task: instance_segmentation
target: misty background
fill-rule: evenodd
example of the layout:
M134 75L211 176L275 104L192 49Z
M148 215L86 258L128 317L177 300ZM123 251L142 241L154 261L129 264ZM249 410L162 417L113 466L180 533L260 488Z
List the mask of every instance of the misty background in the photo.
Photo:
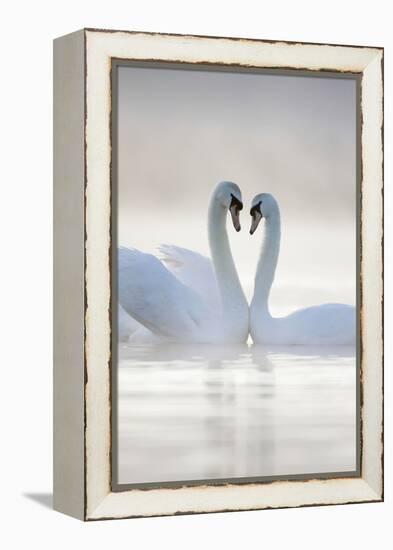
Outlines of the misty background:
M270 192L277 198L281 211L282 233L281 250L270 302L272 314L286 314L296 308L327 302L356 303L356 81L352 79L152 68L120 67L118 86L118 243L155 253L159 243L174 244L192 249L209 256L206 221L210 193L216 183L223 180L235 181L242 189L244 209L241 213L242 232L236 234L229 220L228 227L233 254L247 297L252 295L254 274L263 231L263 222L252 237L248 233L251 219L249 213L251 200L257 193Z

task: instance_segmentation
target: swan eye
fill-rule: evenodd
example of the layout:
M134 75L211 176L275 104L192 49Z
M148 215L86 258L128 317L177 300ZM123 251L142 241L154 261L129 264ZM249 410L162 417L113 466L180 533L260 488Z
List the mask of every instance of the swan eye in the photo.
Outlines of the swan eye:
M250 210L250 215L252 216L256 213L260 214L261 216L261 208L260 208L262 201L260 201L260 202L253 206Z
M231 199L230 209L234 207L236 207L237 210L240 211L243 209L243 205L241 201L240 201L232 194L231 193L232 201Z

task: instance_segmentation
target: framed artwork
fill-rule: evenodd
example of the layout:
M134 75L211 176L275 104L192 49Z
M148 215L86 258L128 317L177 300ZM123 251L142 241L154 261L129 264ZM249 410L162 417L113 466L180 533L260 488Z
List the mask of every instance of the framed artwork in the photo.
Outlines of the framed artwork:
M54 41L54 237L55 303L54 324L54 509L84 520L91 520L382 501L383 489L383 48L84 29Z

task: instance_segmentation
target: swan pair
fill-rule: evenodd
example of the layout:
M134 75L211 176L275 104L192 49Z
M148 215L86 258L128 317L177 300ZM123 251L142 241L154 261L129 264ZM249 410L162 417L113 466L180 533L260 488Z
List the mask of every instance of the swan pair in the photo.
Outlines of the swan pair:
M285 317L275 318L270 315L268 302L279 254L281 225L279 207L273 196L263 193L254 197L250 212L252 219L250 234L254 233L261 220L265 219L265 234L256 272L254 294L249 307L241 285L230 248L226 226L227 215L229 211L235 231L240 231L239 213L243 208L241 191L234 182L221 182L214 189L210 199L208 214L208 237L211 254L211 260L193 251L175 246L162 245L159 249L162 255L162 261L153 255L122 247L118 251L119 339L128 339L132 342L161 342L235 344L246 343L249 333L256 344L311 345L349 345L355 343L356 327L355 307L342 304L328 304L301 309Z

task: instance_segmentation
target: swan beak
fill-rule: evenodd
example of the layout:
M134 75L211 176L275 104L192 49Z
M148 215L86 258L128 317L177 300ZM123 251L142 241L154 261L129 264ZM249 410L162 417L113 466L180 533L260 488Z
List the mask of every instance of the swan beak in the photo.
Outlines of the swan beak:
M239 207L236 203L229 208L231 214L233 226L238 233L241 229L240 221L239 216L239 211L240 213Z
M252 221L250 230L250 234L253 235L253 234L257 228L263 216L259 209L255 208L253 208L250 213L252 217Z

